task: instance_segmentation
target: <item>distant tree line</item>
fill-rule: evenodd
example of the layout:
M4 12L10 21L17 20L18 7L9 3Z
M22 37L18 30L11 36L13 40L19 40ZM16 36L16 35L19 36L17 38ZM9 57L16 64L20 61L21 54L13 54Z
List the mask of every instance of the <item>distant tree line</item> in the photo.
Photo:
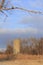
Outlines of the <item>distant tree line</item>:
M43 38L37 39L36 38L31 38L26 40L26 39L21 40L20 53L22 53L22 54L43 55ZM13 55L13 46L12 45L8 45L5 52L5 54L7 54L9 56L9 55ZM31 41L29 42L29 41ZM30 43L31 42L31 43Z
M21 53L23 53L23 54L32 54L32 55L43 55L43 38L40 38L40 39L35 39L35 38L30 39L31 42L32 44L29 45L25 45L25 44L27 44L27 42L29 42L28 40L26 43L23 44L21 43L21 50L20 50ZM23 46L24 45L24 46Z

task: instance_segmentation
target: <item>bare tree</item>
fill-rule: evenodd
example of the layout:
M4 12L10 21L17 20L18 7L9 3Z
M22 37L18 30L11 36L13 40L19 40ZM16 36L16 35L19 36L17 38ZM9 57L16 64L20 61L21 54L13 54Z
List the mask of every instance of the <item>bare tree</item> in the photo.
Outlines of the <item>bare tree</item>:
M9 59L13 58L13 47L10 45L8 45L6 50L5 53L6 55L7 53L7 59Z
M15 9L22 10L23 10L30 13L39 14L43 14L42 12L33 10L28 10L24 8L16 7L17 6L6 7L6 4L5 6L3 5L7 2L4 2L7 0L1 0L0 5L0 12L7 16L5 12L3 11L9 11L10 9L10 11ZM9 3L9 0L8 1Z
M13 47L10 45L8 45L7 48L6 53L9 54L13 54Z

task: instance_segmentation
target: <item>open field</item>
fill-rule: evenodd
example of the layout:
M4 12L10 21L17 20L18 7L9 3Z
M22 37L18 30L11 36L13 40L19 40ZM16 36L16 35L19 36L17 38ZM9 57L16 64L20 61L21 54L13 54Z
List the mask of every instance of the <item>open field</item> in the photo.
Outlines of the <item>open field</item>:
M29 55L18 55L16 59L14 60L9 60L5 61L7 60L3 61L0 61L0 65L43 65L43 56L40 56L40 57L33 55L35 56Z
M32 60L24 59L20 60L16 59L17 60L7 61L2 61L1 60L0 65L43 65L43 61L41 60L42 61L36 60Z

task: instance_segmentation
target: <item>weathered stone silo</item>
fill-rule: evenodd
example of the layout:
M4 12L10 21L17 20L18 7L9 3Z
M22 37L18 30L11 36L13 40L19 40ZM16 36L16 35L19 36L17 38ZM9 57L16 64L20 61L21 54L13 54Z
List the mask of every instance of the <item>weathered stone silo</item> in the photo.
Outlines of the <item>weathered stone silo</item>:
M13 42L13 48L14 54L16 54L20 53L20 39L15 39Z

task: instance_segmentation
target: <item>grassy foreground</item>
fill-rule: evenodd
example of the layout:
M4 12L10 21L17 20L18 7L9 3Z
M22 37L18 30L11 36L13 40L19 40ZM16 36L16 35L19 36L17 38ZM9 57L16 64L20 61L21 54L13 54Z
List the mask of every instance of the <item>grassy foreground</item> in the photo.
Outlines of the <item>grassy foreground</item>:
M0 65L43 65L43 56L39 55L41 56L31 55L27 55L23 54L25 55L20 54L16 56L18 57L14 60L15 59L11 60L6 60L8 61L4 60L6 61L0 61Z

